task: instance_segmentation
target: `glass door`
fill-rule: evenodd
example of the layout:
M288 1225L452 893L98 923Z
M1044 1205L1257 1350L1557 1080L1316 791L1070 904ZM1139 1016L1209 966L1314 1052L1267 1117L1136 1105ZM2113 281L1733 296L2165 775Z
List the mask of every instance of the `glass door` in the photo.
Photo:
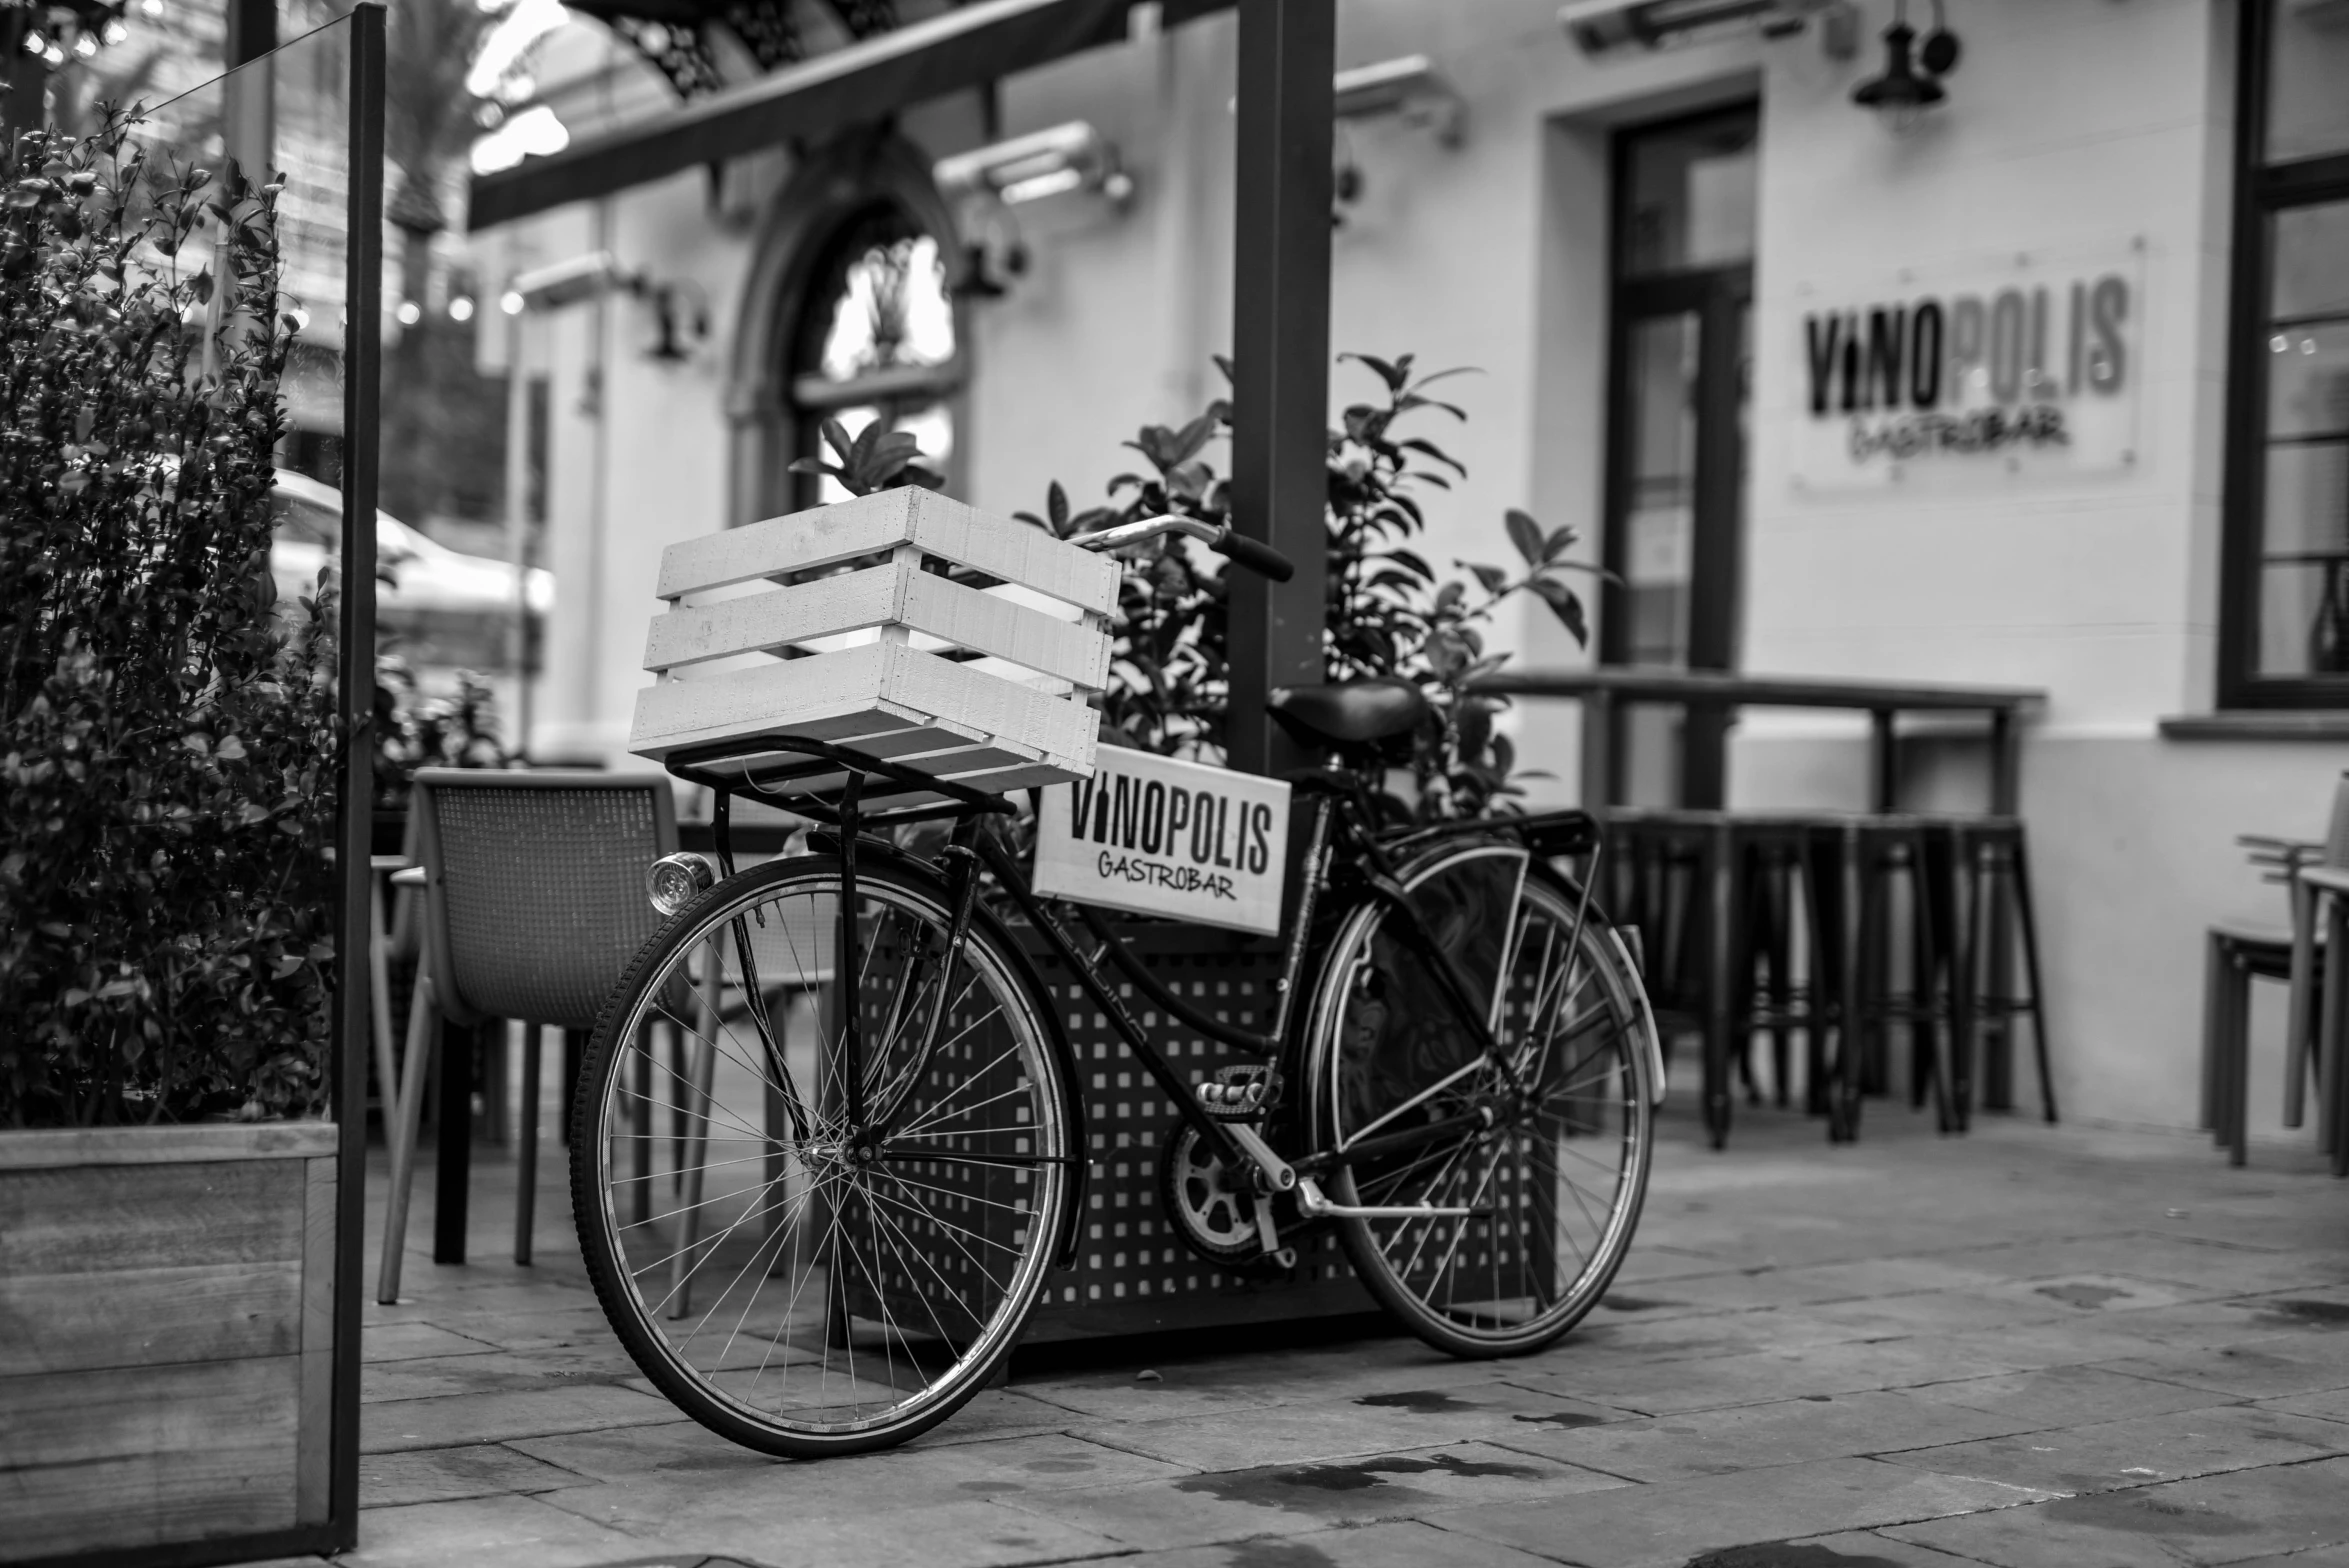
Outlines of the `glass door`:
M1608 586L1601 633L1602 662L1655 668L1727 670L1735 667L1745 480L1757 118L1750 106L1625 133L1617 148L1617 213L1605 561L1618 580ZM1656 705L1617 710L1608 799L1640 805L1720 805L1723 795L1724 721Z

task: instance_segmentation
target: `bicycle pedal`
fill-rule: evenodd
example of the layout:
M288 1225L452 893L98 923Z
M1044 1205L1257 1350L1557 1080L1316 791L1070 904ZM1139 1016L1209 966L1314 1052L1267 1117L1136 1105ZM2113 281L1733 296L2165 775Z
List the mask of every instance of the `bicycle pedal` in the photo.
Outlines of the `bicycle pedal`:
M1252 1122L1263 1119L1277 1103L1281 1082L1279 1073L1271 1067L1239 1066L1218 1069L1215 1079L1195 1086L1195 1096L1202 1110L1216 1120Z

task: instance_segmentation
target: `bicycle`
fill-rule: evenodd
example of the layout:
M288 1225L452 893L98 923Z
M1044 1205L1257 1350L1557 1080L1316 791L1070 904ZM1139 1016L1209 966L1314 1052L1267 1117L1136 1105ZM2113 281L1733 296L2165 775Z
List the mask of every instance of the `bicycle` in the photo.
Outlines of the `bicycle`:
M752 1449L799 1458L865 1451L905 1441L944 1420L989 1382L1018 1341L1050 1269L1073 1263L1086 1203L1085 1104L1056 1009L1014 929L1022 926L1063 964L1183 1119L1160 1151L1160 1199L1186 1246L1226 1269L1281 1269L1295 1260L1284 1233L1330 1224L1370 1294L1426 1342L1466 1358L1524 1354L1553 1343L1597 1303L1628 1248L1644 1193L1663 1057L1645 995L1622 937L1555 860L1597 852L1598 824L1579 810L1397 830L1382 825L1359 766L1421 719L1425 698L1408 682L1370 681L1274 692L1274 717L1325 753L1325 766L1289 777L1307 809L1301 872L1271 1027L1263 1035L1216 1020L1159 982L1089 906L1072 906L1083 945L984 822L1013 812L1009 801L812 738L757 744L798 757L791 774L837 776L837 794L792 805L815 820L805 853L737 872L728 828L734 792L778 783L724 770L725 744L669 758L672 773L713 788L718 863L677 855L654 866L647 887L670 917L633 962L595 1028L572 1105L572 1198L588 1273L619 1338L652 1384L702 1424ZM1121 980L1168 1019L1263 1061L1195 1086L1178 1075L1120 993ZM1208 524L1165 516L1077 540L1110 551L1178 531L1269 577L1288 575L1277 553ZM933 820L952 824L945 847L923 859L876 830ZM788 1027L794 1010L815 1012L814 1041Z

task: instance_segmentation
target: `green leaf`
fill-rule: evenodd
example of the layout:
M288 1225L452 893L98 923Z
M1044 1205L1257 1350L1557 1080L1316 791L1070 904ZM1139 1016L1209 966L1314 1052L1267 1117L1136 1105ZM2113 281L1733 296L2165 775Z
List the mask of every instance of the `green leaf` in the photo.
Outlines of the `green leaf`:
M1588 646L1588 628L1582 601L1563 583L1553 578L1543 577L1534 580L1530 586L1550 607L1564 626L1575 638L1578 645Z
M1350 361L1362 364L1379 376L1391 393L1398 391L1404 386L1408 378L1408 356L1400 367L1392 362L1374 356L1350 353L1342 353L1339 357L1341 362Z
M1505 593L1508 587L1508 575L1496 566L1464 562L1459 564L1464 565L1477 579L1488 594L1497 597Z
M1512 507L1505 514L1505 527L1511 542L1529 567L1542 563L1544 542L1541 528L1529 515Z

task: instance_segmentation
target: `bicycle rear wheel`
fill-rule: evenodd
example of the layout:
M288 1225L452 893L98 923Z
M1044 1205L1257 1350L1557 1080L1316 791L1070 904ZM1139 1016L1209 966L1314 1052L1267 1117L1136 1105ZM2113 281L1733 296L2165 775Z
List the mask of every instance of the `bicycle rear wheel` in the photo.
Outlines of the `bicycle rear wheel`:
M1305 1044L1311 1147L1330 1151L1454 1120L1463 1130L1339 1167L1326 1183L1330 1199L1347 1207L1433 1207L1451 1215L1339 1219L1339 1236L1363 1282L1388 1310L1429 1343L1465 1358L1523 1354L1554 1342L1596 1304L1628 1249L1643 1198L1650 1156L1654 1079L1652 1028L1637 978L1611 928L1522 850L1490 844L1441 849L1404 873L1414 911L1468 980L1509 1063L1506 1071L1475 1046L1387 905L1367 903L1343 921L1321 974Z
M937 1424L975 1393L1012 1349L1040 1291L1069 1203L1078 1151L1072 1094L1023 959L991 915L977 910L962 954L948 962L948 890L927 872L890 865L859 867L854 984L838 985L843 916L838 859L811 857L762 866L717 884L665 925L636 959L599 1020L573 1104L572 1195L587 1270L618 1337L650 1380L686 1413L736 1442L779 1455L814 1457L888 1447ZM843 1026L854 1006L864 1115L851 1111Z

